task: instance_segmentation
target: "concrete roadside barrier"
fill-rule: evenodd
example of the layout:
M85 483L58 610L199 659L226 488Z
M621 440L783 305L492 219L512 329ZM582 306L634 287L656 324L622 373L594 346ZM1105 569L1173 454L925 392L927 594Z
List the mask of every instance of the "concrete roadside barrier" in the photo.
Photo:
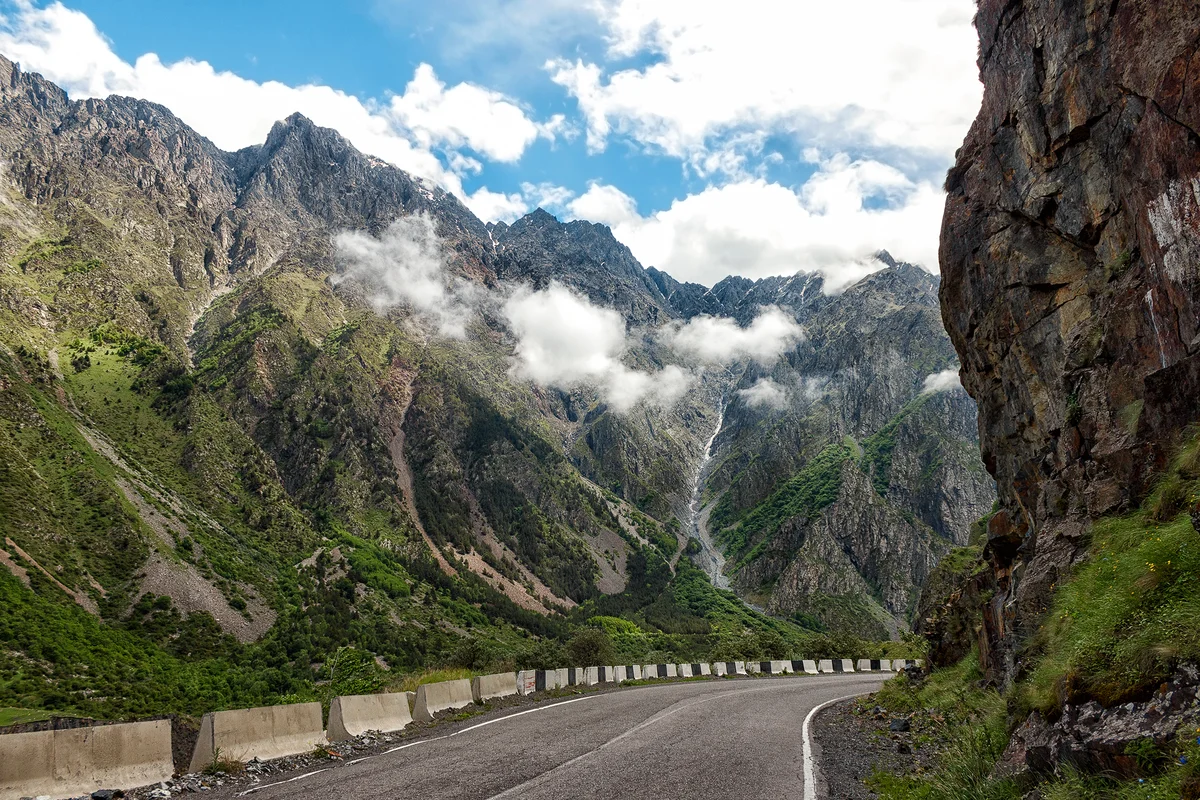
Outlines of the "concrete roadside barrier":
M871 661L868 659L859 659L856 665L856 671L861 672L871 671Z
M834 661L827 659L823 659L819 661L819 669L820 673L825 674L834 673Z
M908 664L907 660L901 659L894 659L891 661L892 671L899 672L904 670Z
M535 672L535 683L536 691L546 691L559 688L557 680L557 670L539 670Z
M839 673L851 673L856 672L851 659L835 659L833 662L833 671Z
M739 661L734 662L731 662L733 666L731 674L738 675L748 675L745 662Z
M406 691L402 693L406 698L410 714L415 704L415 692L411 691Z
M462 708L473 703L471 682L466 679L454 680L420 685L417 690L413 716L417 721L426 722L432 721L434 715L442 711Z
M783 661L773 661L769 662L771 674L791 674L793 671L792 666L790 661L785 660Z
M598 667L587 667L585 670L585 684L589 686L596 685L602 682L601 671L604 668Z
M762 662L746 662L744 667L747 674L761 674L761 666Z
M694 665L694 673L698 674L704 676L708 676L712 675L710 664L706 663L702 663L698 665ZM696 666L700 670L696 673Z
M475 677L471 683L473 701L479 703L489 700L517 694L518 690L515 672L502 673Z
M712 666L713 674L717 676L722 677L728 674L726 666L726 662L714 662Z
M536 671L532 670L522 670L517 673L516 677L518 692L522 695L529 695L537 691L536 680Z
M11 798L44 796L63 797L86 795L101 789L131 789L169 780L174 771L171 753L171 724L168 719L144 722L0 735L0 797Z
M370 731L389 732L401 730L413 721L406 696L401 693L336 697L331 703L328 724L328 739L334 742L356 738Z
M645 665L643 672L644 677L663 679L664 678L672 678L677 677L677 672L676 665L672 664L658 664L656 665Z
M816 675L818 672L817 664L815 660L802 660L802 669L807 674Z
M658 674L657 665L648 664L642 666L642 673L643 679L658 679Z
M858 672L875 671L891 671L889 660L871 659L859 659L856 664L856 668Z
M585 682L585 669L581 667L573 667L571 668L567 668L567 685L573 686L576 685L583 685Z
M688 678L693 677L692 668L692 664L679 664L677 667L677 673L678 677Z
M222 757L244 762L254 758L268 760L308 752L326 740L320 703L306 703L215 712L204 714L190 767L191 772L200 772L212 762L218 750ZM418 706L422 693L418 689Z

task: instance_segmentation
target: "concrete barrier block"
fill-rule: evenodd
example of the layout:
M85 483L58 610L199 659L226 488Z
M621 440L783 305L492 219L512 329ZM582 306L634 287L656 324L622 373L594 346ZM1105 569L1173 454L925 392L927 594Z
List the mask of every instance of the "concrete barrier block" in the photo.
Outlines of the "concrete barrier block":
M658 674L657 665L648 664L642 666L642 675L643 679L658 679Z
M583 685L585 682L585 669L580 667L567 668L568 680L568 685Z
M791 674L793 671L791 662L787 660L783 660L779 661L771 661L770 664L772 674Z
M198 772L210 764L219 750L222 757L246 762L253 758L264 760L305 753L325 741L325 732L320 711L320 703L298 703L290 705L270 705L265 708L216 711L204 715L200 721L200 734L192 755L191 772Z
M411 712L415 704L415 692L411 691L402 692L406 698L411 714Z
M535 672L535 685L537 691L547 691L559 688L557 680L557 670L539 670Z
M479 703L488 700L513 695L518 693L516 674L509 672L475 677L472 681L472 698L474 702Z
M344 696L335 698L330 705L328 728L328 739L334 742L356 738L370 731L389 732L400 730L413 721L405 694L378 694L374 695Z
M587 667L585 670L585 684L589 686L596 685L601 682L600 667Z
M467 679L454 680L420 685L417 691L413 717L422 722L432 721L435 714L447 710L462 708L473 703L471 684Z
M857 671L862 672L871 671L871 661L868 659L858 659L856 667Z
M761 674L761 662L746 662L745 667L746 674Z
M568 678L568 668L559 668L555 670L555 678L558 688L565 688L571 685Z
M693 677L691 664L679 664L677 667L677 676L686 678Z
M698 664L699 668L699 674L703 676L708 676L712 675L711 665L707 663Z
M833 673L835 670L833 661L828 659L823 659L819 661L819 671L822 673Z
M523 695L528 695L533 693L537 690L536 681L536 671L532 670L525 670L517 672L516 677L518 692Z
M62 730L0 735L0 797L10 798L43 796L66 797L89 794L100 789L131 789L169 780L174 771L171 753L171 726L168 720L153 721Z
M52 794L57 791L54 767L54 731L39 731L17 734L0 735L0 797L8 798L33 797Z
M740 661L736 661L732 663L734 664L733 674L740 675L748 675L745 662Z
M665 665L660 665L660 677L673 678L678 677L677 669L675 664L667 664Z
M253 758L268 760L308 752L325 741L321 704L316 702L208 713L203 716L199 735L190 768L192 772L200 771L212 761L218 749L223 757L245 762ZM418 703L421 694L418 690Z
M880 659L877 669L887 672L891 671L891 665L889 660L885 659Z
M853 660L849 659L841 659L842 671L848 673L852 673L856 671L854 667Z
M907 661L903 659L893 659L891 663L893 671L898 672L902 671L907 665Z
M802 665L803 671L807 674L813 675L818 674L818 668L815 660L803 660Z

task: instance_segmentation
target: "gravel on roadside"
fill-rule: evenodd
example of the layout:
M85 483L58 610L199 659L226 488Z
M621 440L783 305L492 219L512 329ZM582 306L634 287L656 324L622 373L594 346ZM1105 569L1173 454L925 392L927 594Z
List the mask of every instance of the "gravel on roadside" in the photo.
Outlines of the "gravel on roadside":
M891 713L874 704L872 695L861 698L843 701L821 711L813 720L812 734L817 750L819 768L829 788L830 800L874 800L877 796L864 782L877 771L904 774L928 768L934 757L932 748L922 743L911 728L909 715Z

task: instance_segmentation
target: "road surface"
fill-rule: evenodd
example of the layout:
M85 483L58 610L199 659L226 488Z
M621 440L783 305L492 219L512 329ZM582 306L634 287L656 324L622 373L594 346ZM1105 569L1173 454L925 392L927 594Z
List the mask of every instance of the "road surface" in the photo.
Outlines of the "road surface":
M514 799L605 798L778 798L803 796L802 724L810 710L833 699L875 691L887 674L858 674L722 680L644 686L553 701L478 724L469 723L407 743L396 751L335 765L317 774L271 776L258 787L226 787L208 794L212 799L242 796L257 800L292 798L354 798L358 799L451 798L466 800ZM816 751L818 797L830 797L819 776L820 750Z

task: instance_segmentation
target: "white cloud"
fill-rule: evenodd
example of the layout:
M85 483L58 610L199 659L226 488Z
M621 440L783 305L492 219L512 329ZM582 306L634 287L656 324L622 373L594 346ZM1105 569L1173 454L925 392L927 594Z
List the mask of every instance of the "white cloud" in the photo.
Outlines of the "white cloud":
M343 271L337 280L353 280L364 284L370 293L369 300L380 313L397 306L409 306L416 317L432 325L440 335L452 338L465 338L467 325L474 315L473 303L479 290L476 286L450 276L446 268L446 253L442 242L436 234L433 221L425 214L398 218L379 239L363 232L343 232L335 237L335 254Z
M655 373L634 370L620 362L627 346L625 321L617 311L593 305L588 299L557 283L553 283L547 288L536 292L526 287L517 288L504 303L502 311L517 337L515 375L545 385L567 389L593 385L616 411L626 412L642 401L668 405L678 399L692 383L692 377L677 366L668 366Z
M731 318L705 315L697 316L686 322L669 325L662 329L661 336L672 348L684 356L708 364L723 364L742 359L752 359L762 363L770 363L789 350L802 340L803 332L799 324L790 316L778 308L766 308L747 327L741 327Z
M950 391L961 387L958 369L949 369L928 375L924 380L921 394L929 394Z
M482 187L473 193L467 196L464 201L468 208L479 218L487 222L494 222L501 221L510 223L529 211L528 201L519 193L507 193L489 191L486 187Z
M790 402L788 391L781 385L769 378L760 378L756 383L745 389L739 390L737 394L742 398L746 405L752 408L768 408L776 410L782 410L787 408Z
M817 271L825 275L827 291L835 292L882 266L872 258L881 248L933 270L937 263L937 244L945 195L932 183L911 181L896 169L876 161L858 160L839 154L822 162L817 172L797 190L761 179L746 179L704 189L645 217L638 214L634 200L612 185L595 184L567 206L574 216L607 223L643 264L660 268L680 280L710 285L733 273L753 278Z
M74 99L118 94L144 98L165 105L188 124L226 151L262 143L274 123L298 111L322 126L336 128L359 149L462 195L459 173L478 172L480 162L455 151L466 146L487 159L513 162L539 134L552 138L565 122L556 118L542 126L530 120L518 105L497 93L469 83L446 88L427 65L420 65L406 92L384 107L323 85L290 86L276 81L256 82L229 72L217 72L208 62L185 59L166 65L154 53L143 54L132 65L119 57L88 16L56 2L40 9L26 4L0 22L0 51L29 71L36 71L65 88ZM448 148L449 170L429 148Z
M683 159L708 151L712 139L740 130L768 130L802 137L811 144L845 146L849 140L874 148L900 148L951 157L978 108L981 90L976 71L976 38L971 23L975 9L972 0L846 0L836 3L799 3L792 0L745 0L733 14L724 0L666 3L643 0L604 0L593 5L609 37L609 55L614 61L638 54L652 55L649 66L610 71L597 63L559 59L547 63L554 80L574 95L587 120L589 146L601 150L614 131Z
M403 95L393 96L388 111L393 119L413 134L417 142L426 149L438 146L456 149L465 146L494 161L511 163L518 160L527 148L539 135L539 128L518 105L501 94L470 83L461 83L449 88L437 78L432 66L423 63L418 66Z

